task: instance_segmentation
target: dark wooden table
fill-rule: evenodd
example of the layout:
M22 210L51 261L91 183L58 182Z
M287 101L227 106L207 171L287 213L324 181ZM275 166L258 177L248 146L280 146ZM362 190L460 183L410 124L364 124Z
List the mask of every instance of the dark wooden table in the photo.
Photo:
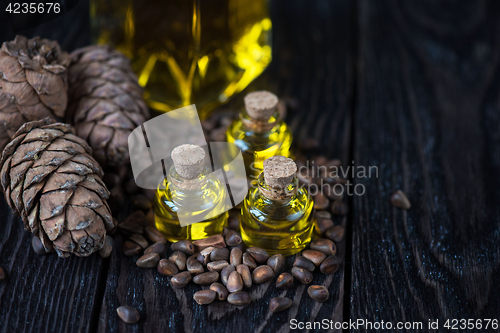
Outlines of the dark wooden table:
M0 332L289 332L289 320L308 321L355 321L361 319L373 322L423 322L423 330L409 329L394 330L400 332L443 331L447 319L500 319L500 70L500 3L496 1L392 1L348 0L324 1L277 0L272 3L274 38L274 59L272 65L250 88L270 88L280 95L296 99L298 106L290 110L287 119L298 142L309 137L318 139L327 155L341 159L345 165L378 167L378 177L349 179L367 189L363 196L349 197L350 214L338 222L347 225L343 266L335 276L315 276L314 283L327 285L332 297L324 304L315 303L307 295L305 287L297 284L289 292L277 291L270 282L252 290L252 297L263 297L240 310L223 303L202 307L192 301L195 286L182 290L173 289L166 278L155 271L135 267L135 258L123 257L118 249L122 239L117 235L117 248L108 260L99 257L59 259L56 255L38 256L31 249L31 236L11 213L4 201L0 199L0 265L7 273L6 281L0 282ZM88 43L88 20L82 19L87 9L85 0L65 17L25 33L57 38L68 50ZM126 325L116 316L116 307L127 304L139 309L142 319L137 325ZM287 312L271 315L267 302L269 298L285 294L295 302ZM389 198L397 188L407 193L412 203L411 210L403 211L390 205ZM439 320L439 330L428 329L428 321ZM488 331L475 325L470 331ZM375 331L361 327L354 329L350 331Z

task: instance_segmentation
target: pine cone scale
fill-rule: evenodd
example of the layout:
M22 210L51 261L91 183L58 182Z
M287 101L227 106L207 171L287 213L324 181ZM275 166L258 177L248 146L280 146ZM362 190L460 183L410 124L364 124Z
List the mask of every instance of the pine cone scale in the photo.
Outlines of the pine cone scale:
M119 109L116 105L113 104L108 101L105 101L101 100L85 113L82 112L82 116L89 121L100 121L110 115L118 113Z
M105 84L100 86L93 90L92 95L95 97L107 99L111 99L122 94L126 92L119 87L115 84L110 82L106 82Z
M110 209L106 202L106 205L104 205L98 208L94 209L95 213L101 218L105 225L106 229L110 230L114 227L113 223L113 219L110 213L109 214Z
M91 209L86 207L82 207L77 205L68 205L66 213L67 225L68 229L73 231L85 229L91 224L95 222L96 219L100 219L100 217L96 217L95 212Z
M108 127L99 123L97 123L92 132L93 135L90 138L90 145L95 148L104 153L106 147L112 138L114 133L113 128ZM101 154L95 151L96 158L99 160L98 156Z
M95 192L91 191L87 191L84 187L77 186L74 194L69 202L70 206L75 206L82 207L90 209L95 210L102 207L102 198L98 196Z
M60 168L59 166L58 172L62 173L75 174L81 175L83 176L94 173L92 169L86 166L79 163L74 162L70 160L64 163Z
M49 240L53 241L60 237L63 233L65 228L65 216L63 215L59 215L46 219L41 219L41 223L44 230L49 239ZM43 205L43 203L40 204Z
M23 192L23 195L24 213L28 216L30 212L33 208L33 205L37 203L36 198L38 194L43 187L43 183L36 183Z
M0 53L0 66L2 74L2 78L10 82L24 82L26 79L23 70L22 66L17 62L13 62L9 60L9 56L1 51Z
M70 253L74 253L76 247L74 243L78 243L79 239L75 237L74 239L72 236L72 232L70 232L63 234L57 239L52 241L53 240L49 240L44 230L43 234L47 244L49 245L53 245L57 253L61 257L68 257Z
M80 182L80 186L82 186L98 194L101 198L106 199L108 199L110 194L107 190L105 186L102 182L103 181L99 181L92 175L88 175L84 181Z
M83 165L86 166L91 169L94 173L100 177L102 177L104 174L101 168L97 162L90 155L86 156L82 155L77 155L72 158L72 161Z
M118 107L129 112L135 112L136 114L135 108L139 107L139 106L136 102L131 96L125 95L121 95L114 97L112 100Z
M4 93L15 96L16 103L21 106L30 107L28 106L33 106L40 102L39 97L33 92L33 88L26 82L16 82L2 81L2 86Z
M22 186L20 183L19 185L10 190L12 191L9 193L14 197L12 202L14 203L17 208L18 206L18 212L21 216L24 222L26 219L24 218L28 216L27 215L24 209L24 203L22 199L22 195L23 191Z
M66 71L66 67L61 65L44 65L43 68L48 71L56 75L62 74L62 73Z
M135 129L135 126L133 122L129 119L125 113L113 113L108 115L102 119L102 124L119 130L122 129L127 130L131 130ZM127 134L127 138L130 131L127 131L126 136Z
M2 159L1 169L0 173L2 186L4 188L9 188L9 183L11 178L10 171L10 165L11 157L10 155L7 159L3 160ZM7 201L10 201L10 196L6 196Z
M26 144L27 143L41 141L50 142L57 138L58 137L62 136L63 134L64 133L59 130L55 129L48 129L44 130L38 129L34 129L29 133L27 134L23 140L22 144Z
M67 91L64 87L63 79L60 76L52 74L47 74L43 75L29 70L26 74L26 79L29 84L38 94L38 96L43 104L48 108L52 110L56 116L63 117L67 102Z
M76 174L67 174L56 173L46 181L43 190L43 194L53 191L56 191L60 189L70 189L75 188L75 186L83 181L86 177Z
M11 162L12 166L16 166L21 163L27 161L32 161L38 159L39 153L47 148L52 143L41 141L30 142L22 145L20 151L16 151Z
M68 140L62 139L58 139L49 144L50 145L49 150L56 151L62 151L67 153L71 155L79 154L88 153L85 147L79 146Z
M122 82L126 82L131 79L130 78L127 74L123 72L124 71L117 68L109 67L108 68L105 72L101 74L102 78L106 80L117 84L121 84ZM131 87L135 87L137 85L130 84Z
M44 209L40 211L40 218L42 221L50 219L57 215L61 215L74 192L73 190L59 190L45 193L40 199L40 205L44 207Z
M5 111L6 116L20 116L16 114L17 110L17 108L15 104L15 100L14 96L11 96L3 92L3 90L0 86L0 108L4 113ZM3 119L8 122L9 122L10 119Z
M98 89L107 84L105 80L98 78L94 78L92 79L88 79L76 82L75 84L71 86L71 96L72 100L74 100L90 96Z
M88 78L91 76L103 84L107 81L98 78L103 74L103 69L109 69L109 66L101 66L98 62L93 62L89 64L84 63L75 65L71 68L72 72L71 82L74 83L79 81L80 77L84 76Z
M18 111L22 116L24 120L23 119L24 122L29 121L31 121L41 119L48 117L54 117L54 116L46 106L42 103L36 103L38 104L30 105L21 105L17 104L17 107ZM19 128L15 128L15 132Z
M65 139L74 143L84 148L86 152L90 155L92 151L92 149L85 140L75 135L71 134L66 134L65 137ZM97 164L96 160L91 163L95 164L93 163ZM97 167L96 170L98 169Z
M17 187L21 182L24 178L25 174L25 170L30 167L32 162L28 161L27 161L22 164L19 164L13 167L11 167L10 171L10 175L11 183L13 187Z
M39 234L39 227L38 210L39 204L38 206L38 202L33 209L30 212L27 217L27 221L23 221L24 223L25 230L31 231L33 233L38 236Z
M44 166L33 167L33 165L31 165L26 173L24 177L24 182L23 187L27 188L43 181L47 175L57 169L57 166L48 166L42 165Z
M42 243L44 247L47 252L48 252L55 248L54 247L52 241L49 240L43 229L44 228L38 228L38 236ZM66 254L62 256L60 254L60 257L65 257L69 256L69 253Z
M71 155L65 152L58 152L58 154L54 155L47 155L45 154L38 158L33 165L33 167L46 166L59 166L62 164L71 157Z

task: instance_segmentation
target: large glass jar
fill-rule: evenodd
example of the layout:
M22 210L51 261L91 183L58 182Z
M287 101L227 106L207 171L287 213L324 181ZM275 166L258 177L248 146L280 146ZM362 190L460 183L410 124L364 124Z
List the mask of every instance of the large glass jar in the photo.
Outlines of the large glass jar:
M225 102L233 95L243 89L265 69L271 60L271 23L266 0L91 0L91 18L93 34L96 42L111 44L131 58L140 83L145 89L145 97L150 107L165 112L187 105L195 104L201 117L205 118L213 108Z

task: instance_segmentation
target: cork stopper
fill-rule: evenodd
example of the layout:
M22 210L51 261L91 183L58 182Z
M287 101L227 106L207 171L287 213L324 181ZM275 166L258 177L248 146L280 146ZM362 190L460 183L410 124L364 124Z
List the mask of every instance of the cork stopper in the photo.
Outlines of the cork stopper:
M265 182L272 188L277 188L282 189L288 186L292 181L297 169L296 163L292 159L281 156L274 156L265 160L263 164Z
M248 114L252 119L261 120L268 120L272 115L275 111L278 104L278 97L274 94L268 91L256 91L246 95L244 98L244 102L246 110Z
M193 179L200 175L202 171L204 166L205 152L202 148L196 145L190 144L185 144L177 147L172 151L171 155L175 168L176 172L182 177L186 179Z

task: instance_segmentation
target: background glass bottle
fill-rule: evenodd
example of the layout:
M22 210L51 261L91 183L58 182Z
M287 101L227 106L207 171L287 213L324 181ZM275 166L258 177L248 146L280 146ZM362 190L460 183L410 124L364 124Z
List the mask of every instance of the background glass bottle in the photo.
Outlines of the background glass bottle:
M267 0L137 0L91 0L91 23L95 42L114 45L132 59L134 69L138 75L141 86L145 87L145 97L150 107L164 112L195 103L202 118L206 117L210 111L218 105L225 102L233 95L243 89L267 67L271 60L271 22L268 11Z
M245 108L240 114L239 118L231 124L226 133L227 141L234 143L242 152L247 172L249 178L257 178L262 170L264 161L270 157L277 155L288 157L290 156L290 147L292 143L292 134L285 122L280 119L280 115L277 109L279 100L277 96L267 91L257 91L248 94L244 97Z
M280 156L274 156L264 161L264 170L258 178L258 186L250 189L241 210L241 233L243 240L247 246L255 246L263 248L271 254L291 255L304 249L310 242L314 231L313 208L314 204L306 189L299 187L296 172L297 168L293 160Z
M169 241L173 242L184 239L195 240L222 233L228 217L226 201L226 194L225 186L211 173L204 163L205 151L200 147L193 145L187 144L175 148L172 152L172 159L175 163L170 169L169 176L157 190L155 204L155 221L157 229L162 232ZM185 222L202 221L183 226L179 220Z

